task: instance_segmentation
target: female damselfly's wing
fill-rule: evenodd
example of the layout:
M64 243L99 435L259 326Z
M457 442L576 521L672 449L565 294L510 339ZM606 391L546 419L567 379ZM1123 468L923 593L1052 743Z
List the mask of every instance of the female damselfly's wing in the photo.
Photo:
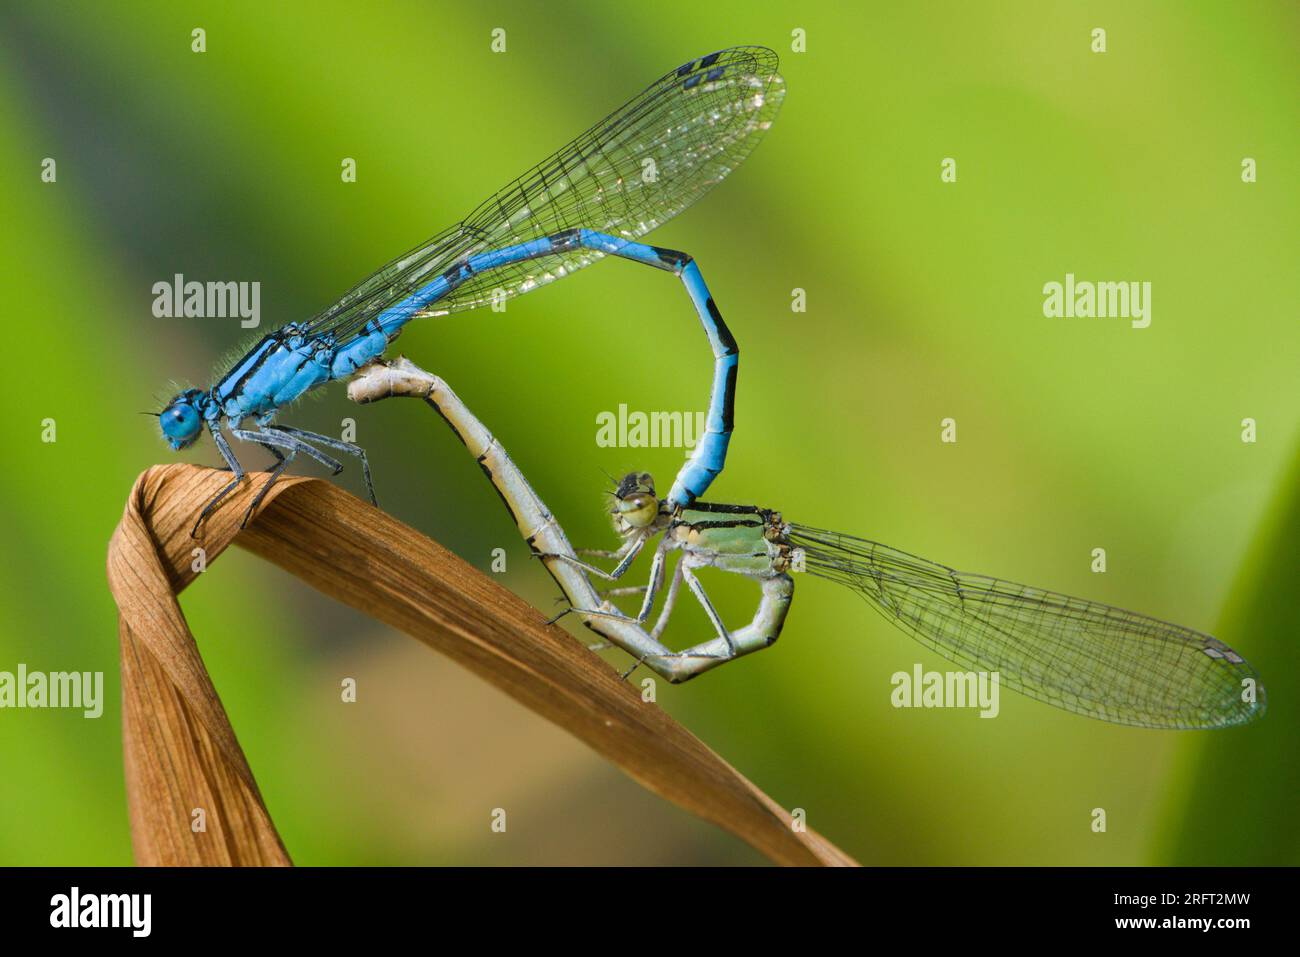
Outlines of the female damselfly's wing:
M932 650L971 669L1000 673L1000 683L1062 709L1107 721L1153 728L1216 728L1246 723L1263 714L1266 704L1264 689L1251 665L1220 640L1194 630L1110 606L979 575L968 574L865 539L794 525L788 533L792 546L803 550L802 565L808 573L848 585L891 621Z
M641 237L690 206L740 164L755 147L774 118L785 92L774 52L761 46L730 48L686 63L655 81L645 91L478 206L467 218L380 269L306 324L311 333L335 332L340 338L357 329L386 308L401 301L468 256L582 227L629 240ZM437 315L464 310L524 293L602 258L602 252L576 248L539 259L503 266L470 279L420 314Z

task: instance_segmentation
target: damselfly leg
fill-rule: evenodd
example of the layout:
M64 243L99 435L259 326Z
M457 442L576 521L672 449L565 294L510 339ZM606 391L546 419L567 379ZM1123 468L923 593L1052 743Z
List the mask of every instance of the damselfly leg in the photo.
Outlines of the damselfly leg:
M261 503L265 498L271 487L296 456L296 450L291 450L283 454L276 446L266 443L262 443L276 458L276 464L270 472L266 481L255 496L252 502L246 510L241 521L241 528L245 528Z
M355 444L316 433L282 425L269 426L266 431L273 431L318 444L356 456L360 461L368 495L372 505L377 505L368 459L364 449ZM341 470L341 465L334 473Z
M691 591L705 611L718 634L725 642L732 655L737 654L737 647L731 635L698 579L688 566L687 561L684 557L681 563L682 575Z
M636 560L647 541L647 536L639 536L627 540L624 547L600 557L619 558L619 563L611 570L607 571L575 557L579 554L592 554L594 550L579 550L574 554L537 553L533 556L539 559L552 559L565 562L591 575L613 581L620 579Z
M662 584L666 555L665 543L661 543L654 553L648 585L624 589L612 589L601 596L615 592L632 593L645 592L639 613L634 617L623 614L622 612L591 608L569 607L551 619L552 624L570 613L576 613L582 616L620 620L642 625L648 620L657 594ZM624 573L644 544L647 538L641 537L636 551L623 559L615 573L609 573L607 577L615 578ZM551 558L562 558L566 556L553 556ZM583 563L581 567L592 567ZM597 569L598 574L606 574Z
M683 578L683 571L680 561L675 568L658 618L650 633L652 638L656 640L660 638L667 626L674 608Z
M220 453L225 460L229 469L233 474L233 479L210 500L200 512L191 531L191 538L197 537L199 529L210 514L215 510L222 500L242 482L245 474L219 427L209 420L207 427Z
M241 441L260 446L273 454L276 460L266 480L243 515L240 527L246 526L274 484L300 452L307 455L337 474L343 470L343 463L313 446L313 442L354 455L360 459L367 488L372 504L376 504L367 457L364 450L354 444L304 430L278 425L266 425L255 431L231 428L230 434ZM207 503L201 512L191 532L191 537L197 537L199 528L225 497L238 486L246 474L219 428L210 426L210 431L234 478Z

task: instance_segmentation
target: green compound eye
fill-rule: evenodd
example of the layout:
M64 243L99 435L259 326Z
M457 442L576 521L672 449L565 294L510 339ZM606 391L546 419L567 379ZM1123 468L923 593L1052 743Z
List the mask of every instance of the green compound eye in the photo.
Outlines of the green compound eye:
M657 498L652 494L640 490L625 498L620 498L618 502L618 513L628 524L634 527L646 527L652 524L658 513L659 505Z

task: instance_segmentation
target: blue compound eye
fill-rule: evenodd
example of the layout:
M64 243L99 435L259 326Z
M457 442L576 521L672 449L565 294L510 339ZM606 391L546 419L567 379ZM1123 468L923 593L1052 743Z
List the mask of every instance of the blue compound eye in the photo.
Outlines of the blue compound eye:
M202 419L198 411L189 401L179 398L172 401L160 415L160 424L165 437L173 449L178 450L190 445L197 438L202 426Z

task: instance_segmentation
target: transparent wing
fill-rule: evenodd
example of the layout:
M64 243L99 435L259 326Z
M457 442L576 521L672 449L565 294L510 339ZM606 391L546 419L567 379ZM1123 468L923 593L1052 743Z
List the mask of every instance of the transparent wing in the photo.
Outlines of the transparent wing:
M790 544L803 550L806 571L851 587L880 612L927 647L973 670L999 671L1001 683L1034 698L1072 712L1117 723L1156 728L1214 728L1246 723L1263 714L1266 706L1265 692L1255 670L1238 654L1213 636L1118 608L953 569L868 540L795 525L789 531ZM1255 700L1245 700L1247 687L1253 688Z
M333 331L343 337L386 308L401 301L471 254L544 237L571 228L585 228L629 239L639 238L687 208L740 164L755 147L774 118L785 92L774 51L753 46L732 48L690 62L662 76L638 96L488 199L459 223L380 269L306 324L313 333ZM576 248L560 254L495 269L475 277L423 313L440 316L530 291L599 259L603 254Z

